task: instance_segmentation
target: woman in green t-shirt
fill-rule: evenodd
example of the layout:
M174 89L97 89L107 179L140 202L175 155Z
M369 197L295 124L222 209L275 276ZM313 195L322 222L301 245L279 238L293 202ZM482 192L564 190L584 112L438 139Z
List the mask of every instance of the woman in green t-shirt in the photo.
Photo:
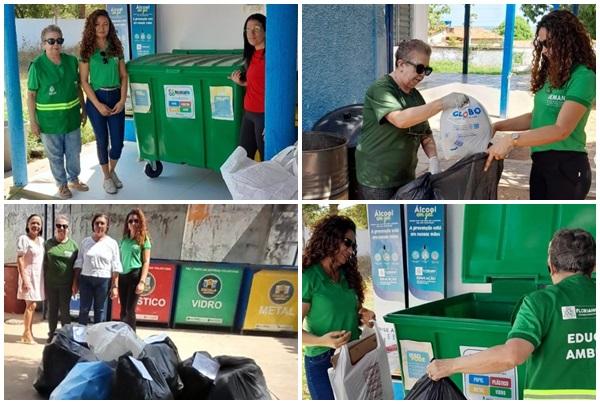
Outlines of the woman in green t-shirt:
M533 161L530 176L530 199L585 199L591 185L591 169L586 150L586 138L585 127L595 99L595 54L589 34L576 16L565 10L556 10L544 16L537 25L532 66L531 89L534 94L534 106L532 112L513 118L497 122L493 126L492 131L515 131L520 132L497 139L488 150L489 155L485 170L493 159L504 159L514 147L531 147Z
M360 337L359 324L371 326L376 315L371 311L363 308L365 285L358 268L356 253L356 225L348 216L328 216L317 223L303 253L302 294L302 316L303 320L302 341L304 348L304 358L307 383L312 399L334 399L333 393L326 370L332 365L330 361L335 349Z
M120 243L120 252L123 271L119 276L118 289L120 305L120 320L130 325L134 331L136 328L136 308L139 295L143 293L146 287L146 280L148 276L151 251L151 244L145 216L141 209L135 208L128 213L124 226L123 237Z

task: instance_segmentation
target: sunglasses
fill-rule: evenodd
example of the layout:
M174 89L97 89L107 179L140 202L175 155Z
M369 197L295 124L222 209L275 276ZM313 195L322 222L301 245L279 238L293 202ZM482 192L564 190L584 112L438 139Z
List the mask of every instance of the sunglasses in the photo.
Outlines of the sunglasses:
M103 59L103 64L107 64L108 63L108 59L107 55L105 51L102 51L101 50L100 55Z
M343 241L344 245L347 247L351 247L354 249L358 248L357 247L357 243L354 241L348 238L344 238Z
M255 26L254 28L246 28L245 31L246 33L250 33L255 32L253 33L257 34L263 31L263 28L259 26Z
M139 222L139 220L137 219L129 219L128 222L130 224L138 224Z
M64 38L56 38L58 39L53 38L49 38L43 41L47 43L50 45L59 44L57 45L62 45L64 42Z
M416 64L412 62L408 61L404 61L415 68L417 74L425 74L425 76L429 76L432 72L434 70L430 66L426 66L422 64Z
M64 230L68 229L69 226L66 224L55 224L55 227L58 229L66 229Z

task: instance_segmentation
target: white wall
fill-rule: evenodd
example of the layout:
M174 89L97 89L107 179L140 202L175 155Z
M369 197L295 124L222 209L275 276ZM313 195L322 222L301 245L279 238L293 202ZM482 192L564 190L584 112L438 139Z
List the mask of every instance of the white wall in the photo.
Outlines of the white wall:
M49 25L54 24L59 26L65 39L64 48L74 47L81 41L83 29L85 23L85 19L59 19L56 21L53 19L29 19L16 19L16 29L18 49L23 50L41 49L41 31Z
M428 4L413 4L412 7L412 32L411 34L412 38L419 39L427 43L428 37Z

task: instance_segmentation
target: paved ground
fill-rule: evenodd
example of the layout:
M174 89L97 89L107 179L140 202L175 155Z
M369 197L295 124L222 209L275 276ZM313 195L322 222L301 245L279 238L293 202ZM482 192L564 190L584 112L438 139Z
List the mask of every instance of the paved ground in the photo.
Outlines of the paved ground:
M225 355L243 356L253 358L262 369L273 398L283 400L296 400L298 396L298 338L286 338L274 336L252 336L193 330L138 327L138 335L142 338L166 332L175 343L182 359L189 358L196 351L206 351L213 355ZM22 333L22 316L4 313L4 399L38 400L42 399L32 387L42 355L48 323L40 322L39 313L34 326L34 334L37 338L38 345L24 345L16 342Z

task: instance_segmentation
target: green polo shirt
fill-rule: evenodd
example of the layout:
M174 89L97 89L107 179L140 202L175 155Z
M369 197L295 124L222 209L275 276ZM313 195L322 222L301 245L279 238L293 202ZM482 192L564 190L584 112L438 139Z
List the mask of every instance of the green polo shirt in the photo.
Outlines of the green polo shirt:
M365 98L363 110L363 126L355 154L357 175L358 182L363 185L375 188L388 188L401 186L415 179L415 170L418 162L417 153L421 138L415 134L431 134L429 122L425 121L410 128L400 129L388 122L385 116L391 112L424 105L425 101L419 92L415 88L408 94L404 93L388 74L374 83L367 91Z
M520 306L508 338L522 338L532 343L535 348L526 365L526 379L524 389L524 398L562 399L595 398L596 368L595 354L596 350L596 290L594 281L580 274L575 274L564 279L559 283L526 295Z
M28 90L36 93L36 115L42 134L67 134L78 128L81 122L79 92L79 78L77 57L61 53L61 62L57 66L43 52L30 63L28 77Z
M549 150L586 152L586 138L585 127L595 98L596 84L596 77L594 72L583 65L577 65L572 71L570 77L562 87L557 89L551 87L548 81L535 95L532 115L531 128L534 129L555 124L564 101L574 101L584 106L586 111L571 134L564 140L531 148L532 152L548 151Z
M357 340L360 336L358 313L358 298L354 290L350 288L342 271L339 282L334 282L325 272L320 264L315 264L303 270L302 275L302 302L311 304L310 310L305 318L306 331L317 336L321 336L329 332L342 330L351 331L351 340ZM316 356L327 351L330 347L312 346L307 346L303 348L305 356Z
M45 242L44 269L44 273L46 284L50 287L60 287L72 285L73 275L73 267L78 254L78 245L70 238L63 242L58 242L54 237Z
M106 52L98 49L90 58L89 63L89 81L92 88L95 91L101 88L113 88L120 87L119 62L123 59L123 55L117 56L102 56L100 52Z
M122 266L123 270L122 274L126 274L131 272L132 270L142 268L142 263L143 256L142 254L143 250L147 250L151 249L151 244L150 239L146 238L143 248L133 239L126 237L121 240L120 245L120 253Z

